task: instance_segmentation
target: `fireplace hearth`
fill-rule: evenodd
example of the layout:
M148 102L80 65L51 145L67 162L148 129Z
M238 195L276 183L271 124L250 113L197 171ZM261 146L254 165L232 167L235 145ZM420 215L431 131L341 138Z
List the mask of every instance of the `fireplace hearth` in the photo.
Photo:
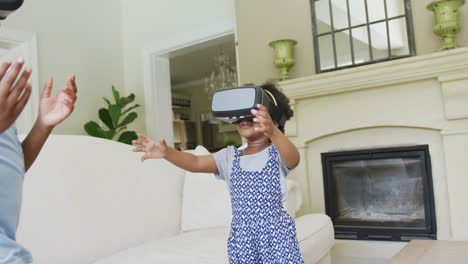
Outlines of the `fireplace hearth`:
M428 145L411 146L322 153L322 160L325 194L326 212L331 218L334 225L336 238L345 239L372 240L407 241L414 239L436 239L436 223L430 157Z

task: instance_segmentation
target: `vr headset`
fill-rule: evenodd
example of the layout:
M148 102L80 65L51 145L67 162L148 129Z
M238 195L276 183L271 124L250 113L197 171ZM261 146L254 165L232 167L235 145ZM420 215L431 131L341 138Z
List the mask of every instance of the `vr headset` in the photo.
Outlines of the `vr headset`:
M0 0L0 20L3 20L10 14L14 11L18 9L23 3L23 0Z
M253 115L250 113L251 109L257 109L257 104L263 105L267 108L272 120L278 121L279 127L284 127L286 120L285 114L281 112L277 106L276 100L271 93L257 86L243 86L216 91L213 95L211 109L213 116L226 122L235 124L240 122L245 119L249 120L253 119Z

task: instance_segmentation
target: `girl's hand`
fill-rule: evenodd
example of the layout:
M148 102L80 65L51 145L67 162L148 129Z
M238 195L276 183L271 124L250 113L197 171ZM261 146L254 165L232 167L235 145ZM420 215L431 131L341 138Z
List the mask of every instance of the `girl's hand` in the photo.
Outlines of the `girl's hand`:
M141 146L134 149L133 148L133 152L143 152L146 154L141 157L142 162L147 159L152 159L150 158L156 159L165 158L167 154L168 148L168 147L164 139L161 138L159 141L156 141L148 136L147 136L143 134L138 134L138 140L134 140L133 139L132 144L136 145L140 145Z
M251 112L255 117L252 121L260 126L254 126L255 131L263 132L265 136L271 138L276 131L277 129L277 125L271 118L266 107L260 104L257 104L257 107L259 110L252 109Z

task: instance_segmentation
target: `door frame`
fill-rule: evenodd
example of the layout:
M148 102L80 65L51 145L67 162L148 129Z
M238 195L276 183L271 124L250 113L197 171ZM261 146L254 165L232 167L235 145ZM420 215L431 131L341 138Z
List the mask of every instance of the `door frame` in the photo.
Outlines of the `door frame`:
M218 24L206 27L202 30L189 32L185 34L180 34L180 37L163 41L158 41L153 43L142 49L142 66L144 77L145 122L147 133L150 137L157 139L164 138L169 146L174 146L173 128L172 119L172 110L170 74L170 58L176 56L195 51L204 48L222 43L225 38L234 35L235 43L237 43L237 38L235 24L228 23L224 24ZM235 45L236 49L236 64L239 68L237 45Z

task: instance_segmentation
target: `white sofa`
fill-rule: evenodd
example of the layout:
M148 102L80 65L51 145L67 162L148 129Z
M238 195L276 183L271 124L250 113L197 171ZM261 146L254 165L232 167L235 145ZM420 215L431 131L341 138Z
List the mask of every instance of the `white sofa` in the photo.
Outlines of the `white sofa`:
M229 230L230 208L228 193L224 181L216 180L212 174L197 174L184 171L163 160L148 160L143 163L139 162L140 154L131 152L132 146L106 140L84 136L51 135L39 157L25 177L22 212L17 240L32 252L36 264L94 264L213 263L227 263L226 242ZM330 263L329 251L334 241L333 229L329 218L322 214L311 214L296 219L298 241L306 263ZM289 184L288 211L294 215L296 198L294 184ZM199 147L193 151L196 155L206 153L205 148Z

